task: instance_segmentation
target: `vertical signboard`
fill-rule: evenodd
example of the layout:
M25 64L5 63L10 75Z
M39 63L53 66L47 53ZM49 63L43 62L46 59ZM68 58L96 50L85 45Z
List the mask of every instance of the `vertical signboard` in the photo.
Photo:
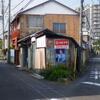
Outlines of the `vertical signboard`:
M55 59L56 63L64 63L65 65L66 61L66 49L69 49L69 41L65 39L56 39L54 42L54 46L56 55Z

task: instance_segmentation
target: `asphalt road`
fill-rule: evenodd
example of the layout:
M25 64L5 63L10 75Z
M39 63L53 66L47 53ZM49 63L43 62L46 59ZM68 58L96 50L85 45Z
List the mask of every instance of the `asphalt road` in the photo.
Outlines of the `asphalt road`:
M83 76L75 81L69 85L60 83L56 83L43 80L39 80L35 78L30 74L26 72L22 71L20 71L17 69L16 69L14 65L9 65L4 63L0 63L0 100L50 100L48 99L57 100L100 100L100 57L95 57L97 58L90 59L90 63L88 72ZM56 98L57 99L52 99L52 98Z

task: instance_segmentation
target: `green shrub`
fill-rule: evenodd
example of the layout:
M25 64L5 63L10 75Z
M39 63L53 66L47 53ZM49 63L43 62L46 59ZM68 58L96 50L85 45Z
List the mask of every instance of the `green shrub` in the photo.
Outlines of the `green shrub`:
M70 80L73 76L73 71L72 70L67 68L64 66L58 65L60 66L54 66L45 70L43 70L41 71L41 75L43 75L45 79L53 81L58 81L60 79L66 78L70 78Z

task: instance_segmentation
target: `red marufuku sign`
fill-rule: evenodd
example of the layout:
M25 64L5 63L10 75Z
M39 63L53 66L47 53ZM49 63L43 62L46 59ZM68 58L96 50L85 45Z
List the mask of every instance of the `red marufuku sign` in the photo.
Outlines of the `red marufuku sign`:
M54 47L57 48L64 48L68 49L69 47L69 40L63 39L56 39L54 42Z

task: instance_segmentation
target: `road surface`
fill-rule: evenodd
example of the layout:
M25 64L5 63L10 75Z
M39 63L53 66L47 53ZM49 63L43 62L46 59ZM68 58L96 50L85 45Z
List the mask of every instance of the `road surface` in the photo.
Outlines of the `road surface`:
M0 100L100 100L100 57L95 57L97 58L90 59L90 63L88 72L83 76L75 81L69 85L61 83L57 83L51 82L44 80L39 80L35 78L30 74L26 72L22 71L20 71L17 69L16 69L14 65L9 65L5 63L0 62ZM54 98L56 99L53 99Z

